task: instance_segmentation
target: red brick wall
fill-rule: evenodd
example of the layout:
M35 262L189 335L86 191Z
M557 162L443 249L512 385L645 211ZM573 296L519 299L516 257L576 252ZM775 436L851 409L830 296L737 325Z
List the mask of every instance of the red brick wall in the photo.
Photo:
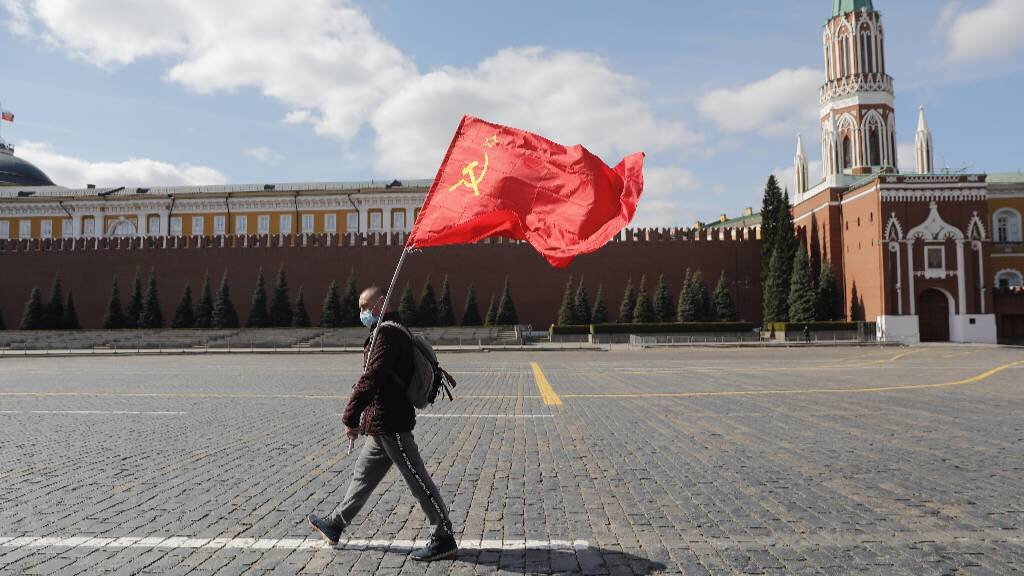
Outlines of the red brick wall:
M270 289L279 266L285 265L293 300L300 285L304 287L308 311L315 324L325 291L332 279L343 289L350 270L355 270L360 286L372 283L387 285L400 254L399 245L340 245L338 236L317 236L306 246L278 246L276 239L249 237L259 245L242 246L242 237L226 239L228 246L196 246L194 239L176 239L178 246L161 247L162 239L153 247L142 247L142 242L78 241L31 242L0 241L0 309L10 329L18 325L31 288L38 285L46 299L55 274L59 273L65 291L73 290L80 321L85 328L99 327L109 298L112 276L117 276L124 306L128 302L133 274L140 269L144 283L151 268L155 270L164 316L169 322L186 282L191 284L196 301L204 272L209 271L215 292L223 271L228 270L232 299L244 325L259 266L263 268ZM742 319L760 321L760 240L753 239L752 229L747 240L710 239L706 230L697 241L695 231L649 231L628 233L629 241L614 241L596 253L580 257L567 270L552 269L529 245L504 242L427 249L410 255L397 285L399 291L409 281L417 295L429 274L439 295L443 275L449 274L457 317L461 317L468 284L475 283L481 315L485 313L491 293L499 297L506 274L510 278L512 294L521 322L543 330L555 320L567 277L572 274L576 284L582 276L592 302L601 283L612 320L616 318L625 283L630 276L638 286L641 274L648 274L648 288L652 295L659 274L665 273L674 299L678 297L686 267L703 269L710 293L723 269ZM370 237L369 244L384 244L384 237Z

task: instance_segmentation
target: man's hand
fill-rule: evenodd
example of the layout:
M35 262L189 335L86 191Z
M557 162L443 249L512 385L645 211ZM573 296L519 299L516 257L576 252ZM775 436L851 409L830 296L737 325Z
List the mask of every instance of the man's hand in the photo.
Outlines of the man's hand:
M353 441L357 439L359 435L358 429L354 428L350 428L346 427L346 435L349 440Z

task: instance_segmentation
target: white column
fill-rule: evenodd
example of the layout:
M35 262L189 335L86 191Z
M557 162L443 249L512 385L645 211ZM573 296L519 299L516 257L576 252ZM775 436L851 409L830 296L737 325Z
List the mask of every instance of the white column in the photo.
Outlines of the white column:
M136 214L137 222L137 236L145 236L147 233L147 214L144 212L139 212Z
M907 240L908 278L909 289L908 291L910 307L910 315L912 316L916 315L916 305L915 282L914 275L915 271L914 267L913 250L913 240Z
M76 239L82 237L82 222L83 214L76 211L72 217L72 237Z
M368 232L369 227L369 223L368 214L369 207L362 203L361 204L358 211L359 221L359 231L364 234Z
M978 264L980 287L979 291L980 303L980 312L982 315L986 314L985 297L985 293L986 289L985 284L985 274L983 262L983 244L979 241L973 241L972 246L978 251Z
M169 234L169 222L170 214L169 210L162 210L159 212L160 220L160 234L166 238Z
M956 240L957 258L958 293L958 308L960 316L966 314L966 296L965 292L966 282L964 270L964 240Z
M890 251L892 255L896 260L897 268L895 282L897 293L897 312L901 317L903 314L902 291L902 265L899 244L894 242L890 246Z

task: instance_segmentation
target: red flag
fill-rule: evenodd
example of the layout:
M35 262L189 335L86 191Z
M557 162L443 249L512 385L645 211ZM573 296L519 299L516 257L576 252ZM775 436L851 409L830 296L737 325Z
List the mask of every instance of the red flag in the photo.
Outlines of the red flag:
M406 244L411 248L474 242L490 236L500 236L529 241L554 267L567 267L574 257L600 249L628 224L634 215L643 187L643 152L628 155L614 170L581 146L566 147L531 133L464 115Z
M10 122L14 122L14 115L10 112L5 110L0 113L0 118L2 118L2 120Z

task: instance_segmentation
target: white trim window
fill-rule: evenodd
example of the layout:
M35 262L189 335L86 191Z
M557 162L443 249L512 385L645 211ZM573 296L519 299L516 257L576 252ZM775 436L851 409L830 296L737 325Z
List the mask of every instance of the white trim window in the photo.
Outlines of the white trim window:
M61 222L61 236L64 238L69 238L73 236L73 220L65 218Z
M41 220L41 231L40 236L43 238L52 238L53 234L53 221L49 219Z
M1001 271L996 275L995 282L995 286L1002 289L1013 288L1021 288L1024 284L1024 276L1019 271L1012 269L1006 269Z
M945 276L945 246L925 246L925 276L931 278L938 277L940 278Z
M195 236L204 235L204 218L201 216L192 216L191 219L191 234Z
M1022 237L1021 216L1019 212L1010 208L1004 208L997 211L993 216L995 235L995 241L999 243L1018 243L1022 241Z
M10 222L6 220L0 220L0 239L9 239L10 235Z
M279 234L290 234L292 231L292 214L283 214L279 216Z
M224 235L226 230L226 216L222 215L214 215L214 235Z
M237 215L235 222L235 234L247 234L247 224L248 220L247 216L243 215Z
M27 238L31 237L31 221L27 220L19 220L19 238Z
M358 231L359 227L359 214L355 212L349 212L346 216L346 232L354 232Z
M96 235L96 218L83 218L83 236L91 237ZM179 230L180 228L180 217L179 220Z
M258 215L258 225L257 230L258 234L268 234L270 227L270 215Z
M182 225L182 218L179 216L174 216L169 219L169 231L170 235L177 236L182 235L183 226Z
M337 219L336 214L325 214L324 224L325 233L337 233Z
M397 230L405 230L406 226L406 212L403 208L398 210L395 210L392 214L392 227Z
M369 212L369 229L371 230L378 231L382 229L382 218L383 214L379 211Z
M149 216L147 224L147 231L150 236L158 236L161 232L161 216Z
M315 220L313 214L303 214L301 223L302 227L302 233L306 234L310 234L314 233Z

